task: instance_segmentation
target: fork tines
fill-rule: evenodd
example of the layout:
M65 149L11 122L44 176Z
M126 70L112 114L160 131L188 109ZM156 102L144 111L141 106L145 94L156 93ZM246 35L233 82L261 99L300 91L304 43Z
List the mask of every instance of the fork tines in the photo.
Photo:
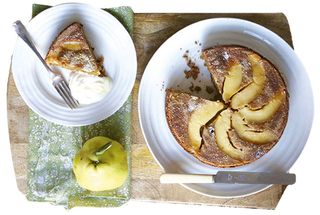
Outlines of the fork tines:
M58 80L54 80L53 84L55 88L60 95L66 103L71 109L73 109L77 108L79 104L77 100L75 100L71 94L71 91L68 85L65 80L61 77L59 77Z

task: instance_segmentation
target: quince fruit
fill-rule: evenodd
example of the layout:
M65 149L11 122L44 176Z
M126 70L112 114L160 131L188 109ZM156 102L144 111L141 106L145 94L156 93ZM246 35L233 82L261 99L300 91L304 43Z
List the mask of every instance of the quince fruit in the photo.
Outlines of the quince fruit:
M128 171L127 156L122 145L116 141L102 136L97 136L86 141L82 148L76 155L73 161L73 171L75 175L77 181L80 186L91 191L102 191L115 189L121 186L125 181L128 176Z

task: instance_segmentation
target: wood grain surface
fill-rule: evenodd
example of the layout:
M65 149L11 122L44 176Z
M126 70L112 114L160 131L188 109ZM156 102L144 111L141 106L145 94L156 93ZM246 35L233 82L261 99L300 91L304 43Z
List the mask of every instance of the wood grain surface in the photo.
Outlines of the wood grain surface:
M147 147L140 128L137 107L138 93L139 83L146 65L159 46L168 38L176 32L184 27L197 21L209 18L224 17L231 17L244 19L255 22L268 28L276 33L284 39L288 44L292 46L291 35L288 22L285 16L281 13L259 14L188 14L162 14L135 14L134 34L133 34L138 60L138 68L135 86L133 90L133 101L132 124L133 139L132 150L132 201L138 200L143 201L165 202L191 204L198 204L253 208L274 209L278 203L285 189L285 186L275 185L265 190L250 196L238 198L214 198L201 195L188 190L179 185L165 184L160 184L159 177L163 171L157 164L151 155ZM22 193L26 192L27 155L29 110L19 94L14 83L11 72L10 72L8 81L7 102L9 134L13 162L16 176L17 186Z

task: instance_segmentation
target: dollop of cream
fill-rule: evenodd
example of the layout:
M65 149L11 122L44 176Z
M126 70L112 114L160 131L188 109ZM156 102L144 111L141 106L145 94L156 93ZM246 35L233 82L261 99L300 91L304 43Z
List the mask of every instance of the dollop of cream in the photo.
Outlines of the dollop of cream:
M85 105L94 103L99 101L105 97L108 94L112 87L112 80L108 77L100 77L92 75L87 74L82 72L71 72L69 81L69 85L71 92L72 95L80 104Z

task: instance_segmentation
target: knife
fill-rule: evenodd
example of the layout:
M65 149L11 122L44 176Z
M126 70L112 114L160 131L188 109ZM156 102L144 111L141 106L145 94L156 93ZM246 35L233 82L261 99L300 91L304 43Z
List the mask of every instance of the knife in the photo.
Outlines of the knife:
M165 173L160 176L160 182L163 183L183 183L181 184L188 183L216 183L239 184L273 184L290 185L295 183L296 179L295 174L275 172L250 172L228 171L218 171L216 175L210 174L181 174Z

